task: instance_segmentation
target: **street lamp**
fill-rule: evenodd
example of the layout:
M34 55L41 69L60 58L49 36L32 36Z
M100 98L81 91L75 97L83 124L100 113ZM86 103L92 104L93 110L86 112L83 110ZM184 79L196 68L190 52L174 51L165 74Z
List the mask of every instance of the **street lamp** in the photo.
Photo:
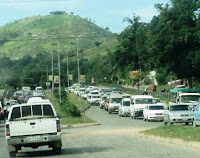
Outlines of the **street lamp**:
M79 59L79 38L80 38L84 35L88 35L93 34L100 33L102 32L89 32L91 33L86 33L80 34L77 38L77 59L78 73L78 79L79 89L78 90L80 94L80 74ZM79 94L79 104L81 107L81 99ZM85 121L85 109L84 111L84 123Z
M59 42L57 39L58 53L58 64L59 78L59 101L61 104L61 84L60 71L60 53L59 46Z
M53 52L50 52L51 55L52 53L52 94L54 90L54 66L53 68L54 63L53 58L54 60L53 56Z
M69 55L70 48L68 48L67 53L67 72L68 84L68 91L69 89L69 64L68 61L69 63L69 58L68 53Z

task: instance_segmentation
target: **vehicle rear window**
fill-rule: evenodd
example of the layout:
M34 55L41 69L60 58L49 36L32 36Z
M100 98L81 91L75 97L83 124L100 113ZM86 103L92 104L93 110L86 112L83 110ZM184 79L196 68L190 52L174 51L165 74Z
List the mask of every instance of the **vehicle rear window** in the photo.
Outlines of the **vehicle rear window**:
M54 113L50 105L43 105L43 115L46 116L54 116Z
M130 102L129 101L125 101L124 103L123 101L123 106L130 106Z
M32 107L33 115L37 115L41 116L42 114L42 110L41 105L33 105Z
M15 107L17 108L13 108L11 116L11 119L16 119L21 117L20 108L21 107Z
M173 111L185 111L190 110L190 109L188 105L179 105L175 106L171 106L170 110Z
M149 106L149 110L163 110L165 108L162 106Z
M22 117L31 116L31 106L23 106L22 109Z

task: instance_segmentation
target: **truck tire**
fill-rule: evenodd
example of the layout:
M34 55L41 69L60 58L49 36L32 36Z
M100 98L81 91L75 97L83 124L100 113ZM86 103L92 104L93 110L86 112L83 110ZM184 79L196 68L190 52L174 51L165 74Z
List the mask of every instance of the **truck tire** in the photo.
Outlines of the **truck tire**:
M61 154L61 147L54 147L53 150L54 153L57 154Z
M189 122L184 123L187 125L189 125Z
M16 152L14 151L10 151L9 153L9 157L16 157Z

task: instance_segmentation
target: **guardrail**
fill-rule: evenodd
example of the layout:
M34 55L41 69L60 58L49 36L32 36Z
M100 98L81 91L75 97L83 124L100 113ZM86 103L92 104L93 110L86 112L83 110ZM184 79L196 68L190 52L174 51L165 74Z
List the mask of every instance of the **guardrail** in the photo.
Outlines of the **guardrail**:
M139 89L135 87L132 87L123 85L107 84L103 84L102 86L114 88L114 87L117 88L121 89L122 91L129 94L134 95L138 94L139 95L143 95L145 93L145 89L139 88ZM150 95L152 95L154 97L164 97L162 96L170 98L171 96L172 95L168 92L155 92L151 90L147 90L147 94Z

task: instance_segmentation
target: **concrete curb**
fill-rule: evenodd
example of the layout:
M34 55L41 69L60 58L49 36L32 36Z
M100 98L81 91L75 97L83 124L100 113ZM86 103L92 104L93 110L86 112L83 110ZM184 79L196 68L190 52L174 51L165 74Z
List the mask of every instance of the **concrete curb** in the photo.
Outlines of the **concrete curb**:
M171 138L166 138L158 136L151 135L141 134L143 133L138 133L137 136L141 138L149 139L161 142L173 144L182 146L191 147L195 148L200 149L200 142L189 141L185 141L181 139Z
M83 127L92 126L101 125L101 123L99 122L95 123L89 123L81 124L67 125L62 125L62 129L72 128L76 128Z

